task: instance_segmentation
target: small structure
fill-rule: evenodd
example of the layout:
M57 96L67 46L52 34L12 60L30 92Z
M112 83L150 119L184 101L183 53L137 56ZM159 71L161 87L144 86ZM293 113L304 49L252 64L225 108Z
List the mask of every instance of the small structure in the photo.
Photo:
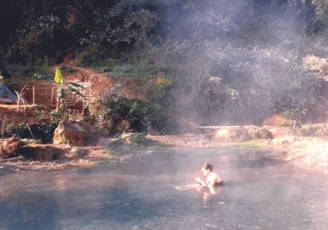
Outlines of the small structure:
M0 84L0 103L9 104L13 103L17 103L17 99L18 99L16 95L9 90L4 84Z
M16 94L12 93L4 84L0 84L0 104L5 104L16 103L18 98L17 98ZM6 78L10 77L10 75L2 62L0 60L0 77L2 77Z

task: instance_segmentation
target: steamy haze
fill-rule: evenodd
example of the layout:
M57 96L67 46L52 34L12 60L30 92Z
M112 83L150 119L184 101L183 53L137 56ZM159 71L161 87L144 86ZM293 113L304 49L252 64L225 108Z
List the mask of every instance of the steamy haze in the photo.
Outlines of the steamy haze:
M241 125L252 124L261 125L264 119L274 113L282 114L287 118L300 123L312 122L321 117L317 113L321 108L321 95L312 94L322 87L322 83L303 69L302 64L303 58L309 54L323 55L327 54L326 49L321 46L322 36L315 34L318 27L314 20L315 10L313 5L308 1L256 1L238 0L234 1L222 0L210 0L206 1L184 1L175 3L181 5L164 4L167 21L160 22L167 41L157 48L156 64L162 68L172 68L176 84L169 92L168 99L169 103L168 110L171 115L182 117L203 125Z

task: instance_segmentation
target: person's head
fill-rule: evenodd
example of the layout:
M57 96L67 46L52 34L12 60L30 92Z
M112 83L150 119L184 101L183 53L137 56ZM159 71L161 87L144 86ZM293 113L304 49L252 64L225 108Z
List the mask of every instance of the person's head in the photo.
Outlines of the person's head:
M202 171L205 176L209 174L214 168L214 166L210 164L206 163L202 168Z

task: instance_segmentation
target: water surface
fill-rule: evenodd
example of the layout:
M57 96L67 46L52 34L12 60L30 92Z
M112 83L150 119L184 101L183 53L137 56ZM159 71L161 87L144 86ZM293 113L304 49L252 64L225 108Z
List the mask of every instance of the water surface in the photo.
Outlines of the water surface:
M158 152L149 154L140 154L128 162L116 164L104 164L87 168L72 167L57 171L29 171L0 176L0 230L31 229L145 229L256 229L328 229L327 210L327 177L297 168L275 157L269 152L254 151L224 152L214 149L192 150L176 150L170 154ZM186 185L194 183L193 179L200 173L200 167L206 162L214 164L224 179L224 186L217 189L217 194L210 196L194 189L182 191L173 188L180 185Z

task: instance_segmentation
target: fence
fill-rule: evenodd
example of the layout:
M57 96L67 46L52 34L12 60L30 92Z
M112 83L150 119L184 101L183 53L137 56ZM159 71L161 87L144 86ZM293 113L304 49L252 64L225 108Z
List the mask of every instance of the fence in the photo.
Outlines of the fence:
M10 88L18 92L22 91L23 95L23 99L25 100L27 104L37 104L44 105L55 108L57 101L57 85L54 83L39 83L33 84L32 82L27 84L22 84L14 85ZM77 108L84 108L91 97L90 90L91 82L73 82L79 84L84 87L84 89L80 88L76 89L84 96L82 97L72 92L67 89L64 90L65 96L63 100L64 106L68 108L72 107Z

